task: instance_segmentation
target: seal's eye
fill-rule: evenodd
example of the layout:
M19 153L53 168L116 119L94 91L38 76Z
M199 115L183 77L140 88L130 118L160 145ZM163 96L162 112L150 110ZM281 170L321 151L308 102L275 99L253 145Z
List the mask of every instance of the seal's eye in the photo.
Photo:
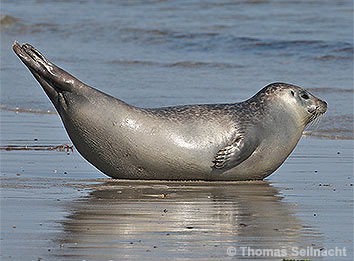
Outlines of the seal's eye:
M295 94L293 90L291 90L291 93L294 97Z
M300 96L304 99L309 99L309 96L305 93Z

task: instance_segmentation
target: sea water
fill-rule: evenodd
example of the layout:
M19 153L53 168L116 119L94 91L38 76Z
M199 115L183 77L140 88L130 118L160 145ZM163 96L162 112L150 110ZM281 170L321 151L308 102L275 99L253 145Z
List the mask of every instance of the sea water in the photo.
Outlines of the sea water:
M11 47L14 40L31 43L53 62L88 84L136 106L151 107L203 103L227 103L245 100L269 83L280 81L301 86L328 103L328 111L317 129L309 130L308 134L326 138L353 139L353 30L352 21L353 7L351 1L310 1L306 0L282 1L275 0L203 1L199 0L177 1L152 0L148 1L123 1L15 0L3 0L1 6L1 109L11 109L38 110L43 113L55 110L44 93L24 66L14 54Z

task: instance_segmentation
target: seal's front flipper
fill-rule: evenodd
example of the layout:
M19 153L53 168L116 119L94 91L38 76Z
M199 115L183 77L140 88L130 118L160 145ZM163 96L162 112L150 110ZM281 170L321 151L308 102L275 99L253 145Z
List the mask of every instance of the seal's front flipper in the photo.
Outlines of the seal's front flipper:
M253 140L248 139L243 136L237 136L237 137L232 144L218 151L213 162L215 169L229 169L238 165L249 157L253 153L257 146L257 143Z
M79 91L81 86L82 87L86 85L71 75L55 65L48 60L37 50L29 44L23 44L21 45L15 41L13 45L13 50L22 61L29 69L38 81L38 76L47 83L49 83L56 91L60 92L62 91L75 92ZM46 90L46 87L42 85L41 81L39 81L44 89Z

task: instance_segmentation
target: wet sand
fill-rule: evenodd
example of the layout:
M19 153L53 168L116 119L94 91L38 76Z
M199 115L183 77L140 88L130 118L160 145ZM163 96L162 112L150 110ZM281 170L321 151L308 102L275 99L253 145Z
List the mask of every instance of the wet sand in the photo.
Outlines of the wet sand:
M158 181L150 182L114 180L108 179L88 163L74 150L8 150L5 145L15 145L20 148L26 146L57 146L70 143L57 116L52 114L36 115L29 113L18 113L2 110L1 191L1 260L82 260L155 260L178 259L184 260L255 259L271 259L280 260L284 258L333 260L333 256L316 257L311 250L326 255L326 251L337 248L343 256L336 259L353 260L353 142L346 140L334 140L303 137L295 150L282 167L265 181L249 182L176 182ZM27 128L14 128L12 122ZM295 251L305 249L304 255ZM267 250L272 252L256 252Z

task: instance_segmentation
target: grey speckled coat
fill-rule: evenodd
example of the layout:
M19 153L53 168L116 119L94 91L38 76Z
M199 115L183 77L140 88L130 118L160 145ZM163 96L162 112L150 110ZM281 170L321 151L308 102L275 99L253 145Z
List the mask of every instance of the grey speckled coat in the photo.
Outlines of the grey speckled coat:
M273 83L264 88L249 100L233 104L197 105L171 107L152 109L142 109L134 107L84 84L49 61L29 44L20 45L15 42L14 51L29 69L42 86L57 110L73 143L82 156L109 177L126 179L213 180L246 180L263 179L275 171L285 160L297 144L306 125L326 111L327 105L300 87L283 83Z

